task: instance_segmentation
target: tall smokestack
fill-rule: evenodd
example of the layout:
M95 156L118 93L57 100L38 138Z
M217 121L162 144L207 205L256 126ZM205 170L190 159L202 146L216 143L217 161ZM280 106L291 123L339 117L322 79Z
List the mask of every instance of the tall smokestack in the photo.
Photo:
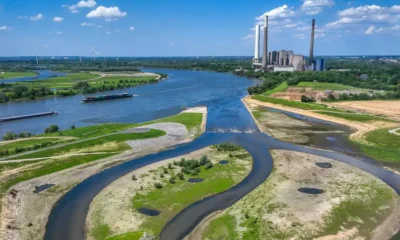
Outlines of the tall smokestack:
M259 59L259 55L260 39L260 25L256 25L255 42L255 50L254 59L257 63Z
M315 27L315 19L313 19L312 22L311 40L310 51L308 65L312 65L313 63L313 57L314 47L314 43Z
M264 19L264 34L263 51L263 59L262 64L263 68L265 68L267 67L268 59L268 16L266 15Z

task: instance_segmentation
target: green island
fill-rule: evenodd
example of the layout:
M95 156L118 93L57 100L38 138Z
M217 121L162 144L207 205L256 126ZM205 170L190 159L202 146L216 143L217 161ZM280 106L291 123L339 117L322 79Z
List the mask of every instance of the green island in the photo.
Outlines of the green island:
M252 163L252 158L244 149L236 145L228 143L215 145L207 149L197 155L189 154L189 155L163 161L164 164L148 168L148 172L138 175L134 172L124 177L126 182L131 182L131 184L141 184L136 194L132 192L134 196L131 200L131 211L133 211L133 217L142 223L137 227L137 231L133 232L118 234L121 230L117 232L113 231L116 226L111 226L113 223L104 222L102 217L104 208L97 205L103 203L103 197L102 193L92 205L93 213L90 217L93 223L89 229L91 235L95 240L114 239L139 239L144 232L156 236L160 233L165 224L186 207L203 198L212 195L225 191L238 183L249 173ZM139 208L157 209L161 212L158 216L150 217L137 212ZM203 181L192 183L187 181L192 178L201 179ZM227 160L228 164L219 164L220 160ZM120 188L125 188L126 183L123 185L119 184ZM116 209L113 211L122 211L122 209ZM105 196L110 193L104 193ZM113 188L112 184L109 189Z

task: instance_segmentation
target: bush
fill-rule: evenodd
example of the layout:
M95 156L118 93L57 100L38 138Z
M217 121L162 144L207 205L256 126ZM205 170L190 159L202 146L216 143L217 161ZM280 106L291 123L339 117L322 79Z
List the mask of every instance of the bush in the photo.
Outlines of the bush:
M160 189L163 187L161 183L156 183L154 184L155 188Z
M76 129L75 125L72 125L71 127L72 131L74 129Z
M170 177L169 181L172 185L173 184L176 182L176 177L172 176L173 177Z
M53 124L51 125L47 128L45 129L45 133L52 133L57 132L59 131L59 127L57 125L53 125Z
M135 175L132 175L132 180L134 181L138 180L137 179Z
M168 174L168 171L165 167L163 170L164 174Z
M304 95L302 95L301 98L301 102L315 102L315 99L311 97L308 97Z
M27 138L31 136L32 134L28 132L23 132L19 134L18 133L18 138Z
M211 169L213 166L214 165L210 162L209 162L205 165L205 169Z
M11 132L7 132L3 137L2 139L5 141L12 140L16 139L17 137L17 135Z
M75 83L72 87L74 89L83 89L88 88L91 86L87 83L89 82L79 82Z
M185 158L181 158L179 165L181 167L183 167L184 166L186 161Z
M184 180L184 175L182 173L178 173L177 176L180 180Z
M200 160L199 164L202 166L206 165L209 161L208 157L204 155L200 158Z
M164 174L162 172L160 175L161 178L164 178Z
M173 169L173 166L170 162L168 165L168 169Z

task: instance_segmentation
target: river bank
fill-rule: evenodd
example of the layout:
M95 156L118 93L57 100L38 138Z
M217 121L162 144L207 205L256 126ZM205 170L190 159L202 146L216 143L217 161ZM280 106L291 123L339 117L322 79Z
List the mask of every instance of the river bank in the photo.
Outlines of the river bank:
M134 148L118 155L69 168L61 171L36 178L31 180L25 181L11 187L2 198L2 204L0 234L0 239L42 239L43 237L48 216L53 206L58 200L62 196L74 186L85 179L108 168L136 158L158 152L175 144L191 141L205 130L200 126L205 123L206 107L199 107L195 109L188 109L188 112L203 114L202 122L190 129L186 129L185 125L178 123L154 123L151 125L141 127L146 129L151 128L163 130L167 132L166 136L150 140L142 140L128 141L127 144ZM38 168L44 164L51 163L49 159L40 162L7 171L1 173L1 177L2 182L13 178L20 172L26 172ZM54 186L47 190L39 193L34 193L35 187L47 185L48 184L54 184ZM8 194L12 189L16 189L16 194ZM58 158L57 161L66 161L66 159Z
M274 169L270 177L256 189L240 200L231 207L219 213L205 221L190 235L185 239L189 240L212 239L283 239L312 238L322 240L341 240L348 239L349 235L354 239L388 239L395 234L400 225L399 196L387 185L373 176L349 165L314 155L282 150L273 150ZM307 194L299 192L298 189L309 187L324 190L319 194ZM332 168L321 168L315 163L329 163Z

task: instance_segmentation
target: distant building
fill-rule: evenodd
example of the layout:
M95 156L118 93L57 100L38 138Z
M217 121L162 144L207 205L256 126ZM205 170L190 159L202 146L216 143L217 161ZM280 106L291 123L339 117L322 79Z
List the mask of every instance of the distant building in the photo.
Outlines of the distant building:
M294 67L292 66L274 66L274 72L292 72L294 71Z
M315 66L314 70L317 71L325 71L325 59L316 59L318 60L314 61L314 66Z
M291 58L290 62L294 69L294 71L303 71L304 69L304 56L302 55L293 55Z

